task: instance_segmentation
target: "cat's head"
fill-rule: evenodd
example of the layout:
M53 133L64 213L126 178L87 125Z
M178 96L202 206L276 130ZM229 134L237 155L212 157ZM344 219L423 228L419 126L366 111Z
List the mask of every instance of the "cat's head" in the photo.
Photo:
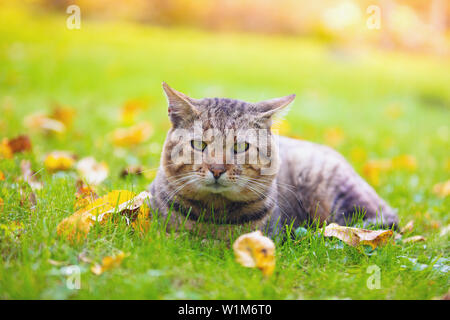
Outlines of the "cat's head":
M169 87L166 83L162 84L168 100L168 112L172 127L168 133L164 146L162 156L162 165L169 183L176 189L178 194L191 199L200 200L213 196L219 196L234 201L250 201L262 197L272 183L279 167L279 160L276 136L272 134L271 127L274 116L281 113L294 99L295 95L255 103L223 98L214 98L194 99Z

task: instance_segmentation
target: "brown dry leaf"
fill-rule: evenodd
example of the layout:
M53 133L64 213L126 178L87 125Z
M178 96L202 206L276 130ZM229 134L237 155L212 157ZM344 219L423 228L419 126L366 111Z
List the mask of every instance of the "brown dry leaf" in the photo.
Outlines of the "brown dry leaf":
M405 243L412 243L426 241L426 238L422 236L418 235L417 236L413 236L408 238L403 239L402 242Z
M121 251L118 254L111 256L104 257L101 264L96 264L91 267L91 272L95 274L96 275L100 275L104 272L113 268L120 266L120 265L125 257L129 256L129 254L126 254Z
M142 175L142 172L146 170L141 166L139 165L129 165L122 170L120 175L123 179L124 178L129 175Z
M59 171L63 171L67 170L72 169L75 163L75 156L72 154L66 151L53 151L47 155L44 161L44 165L45 167L48 171L53 173Z
M30 151L31 151L32 147L30 139L27 135L20 135L15 138L8 140L8 144L13 154L21 152Z
M36 130L43 131L46 133L64 133L66 130L66 126L60 121L51 118L45 115L40 113L36 113L28 116L24 119L25 126L32 130Z
M393 235L393 231L389 230L372 230L362 229L350 227L341 226L332 222L331 224L325 227L324 236L327 237L335 237L352 246L356 247L360 245L370 245L374 250L377 246L381 246L385 244L391 239Z
M87 184L96 186L102 182L108 177L109 173L109 168L105 162L98 163L93 157L87 157L82 159L76 164L76 168L78 172L81 177Z
M10 159L13 157L13 153L9 145L9 141L7 138L3 138L1 143L0 144L0 159Z
M273 272L275 268L275 245L272 240L266 237L259 230L254 232L242 235L234 242L233 247L234 252L237 262L246 267L260 269L265 276L270 276Z
M400 229L400 233L403 234L412 232L414 228L414 220L409 221L405 226L404 226Z
M71 127L76 111L72 108L66 106L62 106L58 104L56 104L52 112L49 117L50 118L58 121L62 123L67 127Z
M147 223L149 210L146 201L152 195L147 192L142 192L137 196L132 192L124 190L115 190L102 197L95 200L65 219L58 225L57 230L58 235L66 237L68 240L78 242L82 240L86 237L92 226L97 221L104 224L115 212L126 216L127 220L135 223L134 225L139 227L143 224Z
M153 128L149 122L142 122L129 128L119 128L115 130L112 134L112 139L115 146L123 147L127 147L139 144L147 140L151 136L153 132Z
M450 195L450 180L434 185L433 189L433 193L439 197L442 198L444 198Z

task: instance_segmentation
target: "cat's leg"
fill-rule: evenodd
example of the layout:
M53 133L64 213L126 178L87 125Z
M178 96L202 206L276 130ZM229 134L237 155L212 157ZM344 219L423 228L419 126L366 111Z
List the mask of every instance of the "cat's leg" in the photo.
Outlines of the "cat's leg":
M342 183L336 186L332 196L331 213L332 219L336 222L342 225L348 225L353 223L361 217L364 221L364 226L377 226L383 228L398 228L398 217L396 213L375 191L369 184L353 171L347 179L342 181Z

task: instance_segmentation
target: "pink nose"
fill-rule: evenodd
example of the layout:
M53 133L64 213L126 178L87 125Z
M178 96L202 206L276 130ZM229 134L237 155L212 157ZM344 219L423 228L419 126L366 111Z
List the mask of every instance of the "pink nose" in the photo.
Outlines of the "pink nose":
M214 164L216 165L211 165L210 164L209 169L212 173L215 179L218 179L226 170L224 165L220 165Z

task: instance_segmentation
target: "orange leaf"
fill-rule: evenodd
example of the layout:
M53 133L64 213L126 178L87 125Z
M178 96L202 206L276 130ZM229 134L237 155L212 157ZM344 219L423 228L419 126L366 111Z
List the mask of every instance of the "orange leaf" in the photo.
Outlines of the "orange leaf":
M270 276L273 272L275 268L275 245L272 240L266 237L259 230L254 232L242 235L234 242L233 247L234 252L237 262L246 267L260 269L265 276Z

